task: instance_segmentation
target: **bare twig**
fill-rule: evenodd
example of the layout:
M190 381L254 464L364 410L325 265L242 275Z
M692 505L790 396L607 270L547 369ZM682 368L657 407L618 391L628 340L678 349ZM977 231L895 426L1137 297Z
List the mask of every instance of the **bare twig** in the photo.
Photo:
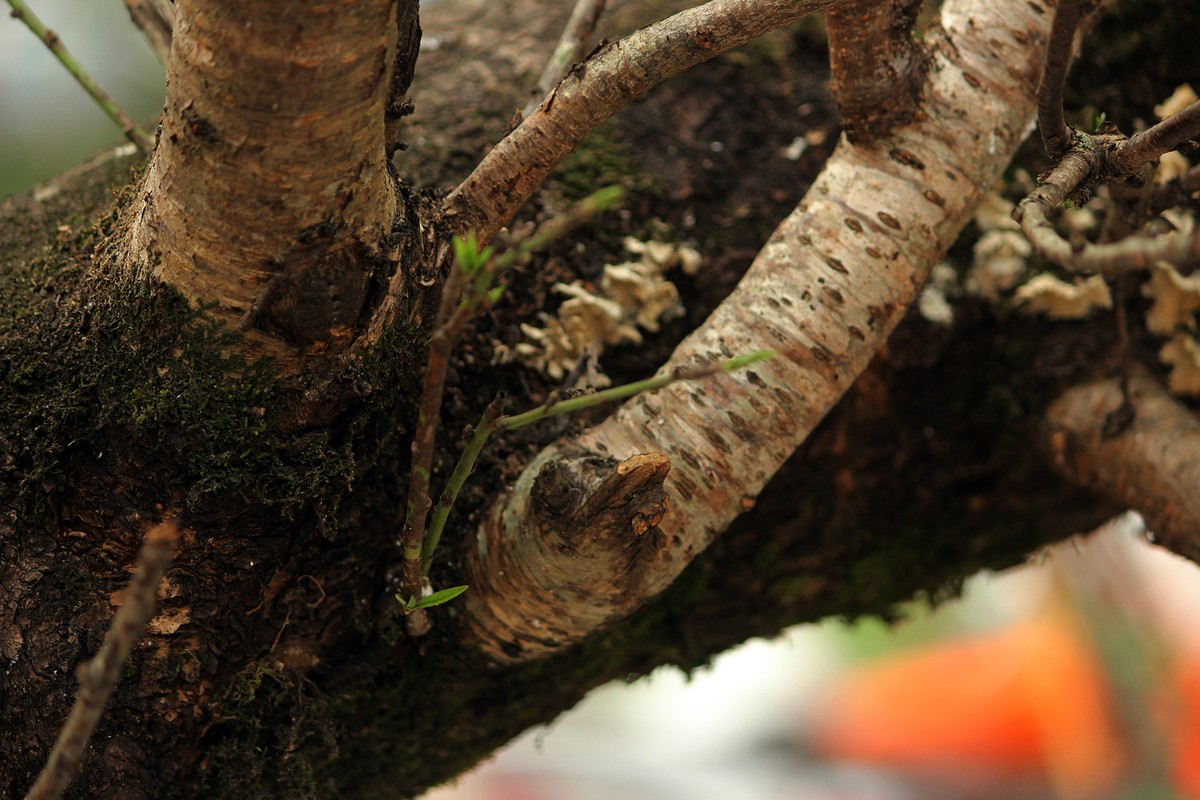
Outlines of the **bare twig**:
M133 22L142 32L153 52L164 67L168 64L172 37L175 23L175 12L173 4L167 0L125 0L125 4Z
M47 47L108 116L119 126L126 137L130 139L145 155L153 149L153 139L136 124L96 82L73 57L65 47L56 33L45 26L43 22L32 12L23 0L6 0L12 9L11 16L25 24Z
M1181 267L1200 258L1200 231L1189 234L1168 234L1156 237L1132 236L1117 242L1102 244L1069 242L1054 228L1052 221L1068 198L1081 193L1085 198L1088 192L1079 190L1101 170L1099 150L1087 136L1082 145L1069 151L1054 170L1046 176L1034 192L1020 202L1014 212L1014 217L1020 224L1023 233L1041 256L1067 269L1113 276L1132 269L1145 269L1155 262L1162 261Z
M544 97L563 77L571 66L584 58L588 45L606 5L606 0L577 0L561 36L532 93L533 97L522 112L523 118L533 114Z
M1037 95L1038 125L1045 149L1053 159L1063 155L1071 145L1072 133L1065 121L1063 111L1063 91L1071 58L1074 36L1081 17L1081 0L1060 0L1053 19L1044 68L1040 80Z
M1183 143L1200 135L1200 100L1146 130L1133 136L1117 145L1109 157L1109 165L1118 174L1129 174L1145 164L1176 148Z
M401 120L412 113L414 109L408 91L414 77L422 33L420 22L419 0L400 0L397 10L397 45L390 98L385 113L386 122L385 137L390 151L407 147L400 141Z
M856 144L865 144L884 134L894 126L910 120L918 105L927 60L922 49L913 39L913 27L923 0L852 0L829 10L827 17L827 31L830 53L831 87L843 125L849 139Z
M599 191L579 202L567 212L550 219L531 235L515 243L505 252L492 258L487 253L474 275L469 274L459 258L455 261L441 297L424 377L416 431L414 435L405 520L398 542L403 554L402 587L406 600L420 597L423 587L422 553L425 539L425 526L432 503L430 487L434 449L446 376L453 348L461 338L470 320L488 305L494 281L499 275L619 200L620 188L611 187ZM430 629L425 609L418 608L408 614L408 628L411 635L422 635Z
M138 559L138 563L124 599L95 657L76 671L80 687L74 706L37 780L24 800L54 800L60 797L77 773L92 734L119 679L126 660L144 625L153 616L159 583L169 564L179 536L178 528L174 521L166 521L148 529Z
M715 0L675 15L603 47L556 86L532 114L492 150L446 200L443 208L454 231L474 230L484 244L509 221L544 179L591 131L637 97L667 79L746 41L833 5L839 0Z

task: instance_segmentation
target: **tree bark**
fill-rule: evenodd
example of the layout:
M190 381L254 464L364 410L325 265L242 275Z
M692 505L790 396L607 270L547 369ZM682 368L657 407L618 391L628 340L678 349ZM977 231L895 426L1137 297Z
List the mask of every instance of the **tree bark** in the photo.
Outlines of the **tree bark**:
M256 294L234 286L224 307L206 316L165 285L109 270L132 209L154 201L129 192L108 212L109 188L128 179L127 160L105 161L0 204L0 636L1 672L0 799L21 797L42 766L74 697L73 669L95 653L113 617L147 523L178 514L182 538L145 638L135 650L72 790L79 797L409 797L464 770L526 727L550 720L596 684L672 662L691 669L740 640L832 614L892 614L917 591L942 598L975 569L1013 564L1040 543L1091 527L1117 508L1055 475L1036 448L1046 407L1062 390L1095 372L1115 343L1106 321L1066 324L1016 318L967 300L951 334L910 313L838 406L805 440L761 491L727 490L747 512L627 622L535 663L494 669L470 640L463 602L436 611L434 632L420 642L404 637L389 577L425 334L403 314L376 331L373 344L322 362L322 380L310 379L319 343L275 347L284 365L247 358L245 344L279 337L273 330L237 330ZM404 172L447 186L462 178L503 131L561 26L539 1L432 7L421 25L441 44L424 54L411 95L424 116L405 118ZM734 180L709 209L680 190L725 178L704 165L714 151L688 145L695 114L718 91L791 109L818 98L792 92L809 67L767 58L751 84L736 59L725 60L649 99L635 124L668 123L674 154L648 140L632 154L684 178L655 199L635 198L633 209L685 228L689 213L715 259L696 295L709 298L744 265L730 255L796 204L807 178L780 170L779 152L803 126L738 130L736 109L725 115L719 141L739 143L737 170L779 178L768 192L743 190ZM435 579L461 579L470 525L552 433L500 440L458 513ZM495 386L515 393L537 377L486 364L492 331L483 330L457 363L444 429L473 420ZM908 191L919 219L898 218L918 243L933 201ZM912 164L868 152L868 167L893 177L916 171ZM426 68L458 69L459 96L419 77ZM372 83L369 137L385 148L385 118ZM520 303L535 303L558 276L548 262ZM271 282L257 252L247 245L249 282ZM828 263L807 263L797 278L842 275ZM179 109L180 141L206 150ZM627 474L656 476L662 461L636 460ZM876 215L863 236L880 236L883 210L849 197ZM299 420L293 412L297 393L322 412ZM308 221L302 209L284 209L291 234ZM972 77L982 81L1008 65L989 59ZM663 348L628 355L635 372ZM395 82L385 69L377 91L385 104ZM370 221L346 234L370 246ZM602 225L584 250L608 249ZM190 274L189 250L179 249L178 275ZM911 284L886 318L899 321ZM617 218L616 233L648 233ZM848 304L859 302L848 285L834 284ZM824 380L836 368L805 360ZM872 357L864 345L854 356L858 370ZM367 50L373 59L392 45L377 40ZM551 190L534 212L555 207ZM491 112L481 123L464 106ZM999 130L1003 146L1021 130ZM851 382L838 366L837 391ZM486 35L459 26L470 18Z

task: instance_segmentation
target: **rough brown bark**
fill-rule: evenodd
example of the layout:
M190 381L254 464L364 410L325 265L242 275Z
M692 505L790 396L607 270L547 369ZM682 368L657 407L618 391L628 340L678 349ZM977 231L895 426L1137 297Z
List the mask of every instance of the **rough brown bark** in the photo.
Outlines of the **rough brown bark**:
M1158 381L1139 370L1128 379L1127 395L1119 379L1100 380L1069 390L1048 408L1045 439L1057 465L1072 479L1141 511L1148 527L1166 547L1195 561L1200 561L1200 425L1194 413L1172 398Z
M868 144L874 138L885 135L894 127L911 122L918 110L925 69L927 65L925 52L914 38L914 27L923 0L852 0L831 9L827 15L827 31L830 49L831 87L847 137L855 144Z
M387 259L397 205L396 186L386 167L385 110L391 95L397 34L395 0L374 0L349 7L308 3L183 2L178 3L161 136L145 179L129 247L135 263L195 301L212 304L214 313L251 335L257 349L286 358L296 346L316 352L342 348L352 339L374 285L391 277Z

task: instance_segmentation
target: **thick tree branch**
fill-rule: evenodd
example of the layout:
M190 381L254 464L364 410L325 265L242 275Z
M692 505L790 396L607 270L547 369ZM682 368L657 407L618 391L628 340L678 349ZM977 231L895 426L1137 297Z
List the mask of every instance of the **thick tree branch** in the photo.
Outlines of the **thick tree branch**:
M133 576L121 605L95 657L76 671L80 686L74 706L37 780L26 796L26 800L53 800L60 797L77 774L90 740L143 626L153 616L159 584L170 562L180 532L174 522L168 521L155 526L147 532Z
M215 314L248 331L261 350L289 356L288 342L318 352L347 344L364 308L372 280L385 270L385 253L397 206L396 189L386 167L385 110L393 83L392 66L396 43L395 0L374 0L349 6L305 3L263 4L221 0L179 0L162 135L142 185L129 249L136 265L197 301L213 304Z
M923 52L913 38L913 27L923 0L852 0L829 10L827 17L827 32L830 51L831 87L845 131L850 141L857 144L867 144L876 137L885 135L895 126L910 121L917 108L926 64Z
M1176 401L1157 381L1139 370L1128 379L1128 397L1118 379L1101 380L1066 391L1047 411L1045 438L1056 465L1070 478L1139 511L1146 518L1147 526L1164 546L1195 561L1200 561L1200 423L1195 414Z
M931 31L931 64L919 121L868 147L840 146L801 204L779 227L735 291L710 318L678 348L668 365L686 366L768 346L782 356L703 386L676 386L626 404L609 419L579 437L548 447L528 466L509 497L497 505L468 554L468 579L473 588L463 604L470 635L489 656L504 662L535 658L569 645L660 591L741 512L750 506L767 480L803 441L880 348L935 264L959 233L981 195L994 182L1022 139L1033 112L1032 90L1040 70L1040 48L1027 45L1048 35L1046 9L1019 1L956 0L942 6L942 31ZM591 465L591 475L579 469L578 497L587 498L598 492L618 464L646 452L663 453L673 462L666 484L669 501L658 530L642 536L624 575L593 577L622 581L622 603L613 605L610 593L577 591L590 562L576 561L574 576L538 571L539 558L526 551L521 576L504 574L515 546L528 550L551 546L533 523L548 470L571 462ZM632 547L633 519L610 538L613 546ZM1010 37L994 37L995 29L1020 32Z
M455 231L475 230L481 242L486 242L506 224L562 159L574 150L588 133L637 97L676 74L754 38L835 4L839 0L714 0L675 15L606 46L570 72L528 118L494 148L446 200L444 208Z

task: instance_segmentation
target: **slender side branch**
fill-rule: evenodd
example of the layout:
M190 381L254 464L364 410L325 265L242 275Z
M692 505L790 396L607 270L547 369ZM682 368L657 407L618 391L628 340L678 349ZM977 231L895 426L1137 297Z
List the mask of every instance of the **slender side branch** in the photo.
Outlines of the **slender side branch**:
M122 131L127 138L136 145L143 154L148 154L154 149L154 140L145 131L141 130L128 114L122 110L116 102L71 55L57 34L43 23L22 0L6 0L12 9L11 16L25 24L45 45L83 88Z
M606 0L577 0L560 38L533 90L533 97L523 110L522 117L528 117L535 112L541 100L564 76L571 66L584 58L588 44L597 26L606 4Z
M1195 561L1200 561L1200 466L1200 419L1177 401L1155 380L1140 370L1130 377L1128 401L1132 407L1133 419L1114 435L1111 421L1126 412L1127 399L1118 379L1101 380L1069 390L1047 409L1045 439L1056 466L1070 478L1139 511L1160 542L1172 550Z
M125 0L125 4L132 20L142 33L157 58L164 67L168 64L172 37L175 24L175 10L170 0Z
M455 232L474 230L483 244L511 219L542 181L591 131L637 97L672 76L758 36L834 5L839 0L713 0L675 15L605 46L569 73L528 118L490 151L466 180L445 200L444 209Z
M1178 147L1185 142L1200 135L1200 100L1146 130L1133 136L1117 145L1109 157L1109 165L1118 174L1122 175L1131 173L1143 165Z
M1059 0L1051 29L1045 64L1038 87L1037 96L1038 125L1044 147L1052 159L1063 155L1071 145L1072 133L1065 121L1063 110L1063 92L1071 59L1074 36L1082 15L1081 0Z
M623 193L618 187L610 187L596 192L578 203L566 213L549 220L530 235L513 244L509 249L493 258L489 248L480 252L473 234L463 245L472 252L463 253L455 260L441 296L424 377L416 431L414 435L405 520L398 542L403 554L402 588L407 599L420 597L423 586L423 554L426 522L432 505L430 486L435 443L446 376L451 354L470 321L492 301L492 285L505 271L618 201ZM423 635L430 628L424 609L417 609L408 616L408 628L412 635Z
M1067 269L1113 276L1132 269L1146 269L1158 260L1182 267L1200 258L1200 232L1167 234L1155 237L1131 236L1117 242L1102 244L1069 242L1054 228L1052 221L1068 198L1082 192L1085 197L1089 191L1079 189L1093 179L1100 169L1098 149L1091 144L1090 137L1065 155L1057 166L1028 197L1022 200L1014 211L1014 217L1020 224L1023 233L1041 256Z
M862 144L887 133L893 126L910 121L917 107L927 61L923 50L913 39L913 28L923 0L852 0L829 10L826 18L830 53L831 87L844 128L851 143Z
M80 687L74 706L37 780L24 800L55 800L61 796L77 773L93 732L118 681L125 663L145 623L153 616L159 584L170 562L180 532L172 520L152 527L146 534L135 570L124 599L95 657L76 671Z

